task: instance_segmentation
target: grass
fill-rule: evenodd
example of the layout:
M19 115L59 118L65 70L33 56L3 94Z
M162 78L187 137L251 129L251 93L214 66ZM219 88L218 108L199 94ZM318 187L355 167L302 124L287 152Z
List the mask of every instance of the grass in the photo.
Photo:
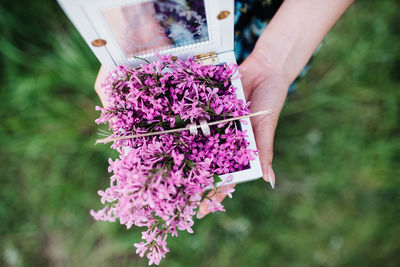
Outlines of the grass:
M277 130L274 166L277 174L277 188L273 191L261 180L238 186L233 199L225 202L228 213L209 216L195 224L195 235L184 234L169 240L171 251L161 266L398 266L400 249L400 134L399 120L400 80L400 40L398 4L396 0L366 1L355 3L326 38L306 77L299 82L297 90L289 96ZM99 64L79 35L67 20L54 1L19 1L0 4L0 163L0 266L145 266L146 262L135 255L132 242L140 238L140 230L127 230L118 224L94 222L89 213L89 209L101 207L96 192L107 184L107 158L116 156L104 145L94 146L97 130L94 120L99 114L93 108L100 103L92 87Z

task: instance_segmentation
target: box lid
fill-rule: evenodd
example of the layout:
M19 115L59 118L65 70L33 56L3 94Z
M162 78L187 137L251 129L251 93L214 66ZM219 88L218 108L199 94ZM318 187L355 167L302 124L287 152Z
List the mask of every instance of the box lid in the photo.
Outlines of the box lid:
M213 51L220 53L233 50L233 35L234 19L233 0L164 0L160 1L152 0L57 0L99 60L105 66L111 68L121 64L133 66L143 62L138 57L152 60L156 53L165 54L171 54L181 57L186 57Z

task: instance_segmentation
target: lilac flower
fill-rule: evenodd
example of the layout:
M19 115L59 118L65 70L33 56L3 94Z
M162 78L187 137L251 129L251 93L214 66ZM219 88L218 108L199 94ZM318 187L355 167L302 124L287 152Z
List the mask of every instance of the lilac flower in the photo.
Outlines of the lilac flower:
M109 188L97 191L105 208L90 212L94 219L113 222L117 220L128 228L135 226L148 228L142 234L143 241L135 244L136 252L142 257L147 256L150 264L159 264L168 251L166 239L169 235L177 236L179 231L193 232L193 218L202 199L208 202L211 212L224 211L224 207L216 200L215 195L208 198L201 194L208 188L213 188L215 193L222 192L231 197L234 189L230 187L214 188L215 181L213 175L226 174L248 168L256 152L248 148L247 136L236 121L211 127L211 136L207 137L201 134L194 136L187 131L176 134L168 134L115 141L111 146L120 153L119 159L109 160L111 175ZM102 113L95 123L102 124L108 123L114 137L165 130L203 120L214 121L249 114L248 105L236 97L236 88L230 83L238 69L236 65L224 65L206 66L196 62L194 58L173 61L170 55L158 55L159 59L149 64L144 64L134 70L121 66L109 74L103 86L110 105L104 108L96 107Z

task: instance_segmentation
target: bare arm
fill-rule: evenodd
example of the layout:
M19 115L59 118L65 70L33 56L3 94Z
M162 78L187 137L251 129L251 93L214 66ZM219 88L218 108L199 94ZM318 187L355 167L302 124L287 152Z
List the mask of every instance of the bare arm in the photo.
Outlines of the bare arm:
M288 83L293 82L305 65L319 44L328 32L354 0L286 0L275 15L259 39L253 52L255 54L267 64L273 67L287 79Z

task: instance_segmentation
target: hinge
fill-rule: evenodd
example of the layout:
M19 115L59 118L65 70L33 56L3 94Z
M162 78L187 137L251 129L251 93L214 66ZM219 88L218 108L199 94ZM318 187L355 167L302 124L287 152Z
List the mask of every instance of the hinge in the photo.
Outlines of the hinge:
M196 56L196 61L199 62L200 62L205 65L210 65L218 63L218 57L216 52L214 51L205 53L197 55Z

